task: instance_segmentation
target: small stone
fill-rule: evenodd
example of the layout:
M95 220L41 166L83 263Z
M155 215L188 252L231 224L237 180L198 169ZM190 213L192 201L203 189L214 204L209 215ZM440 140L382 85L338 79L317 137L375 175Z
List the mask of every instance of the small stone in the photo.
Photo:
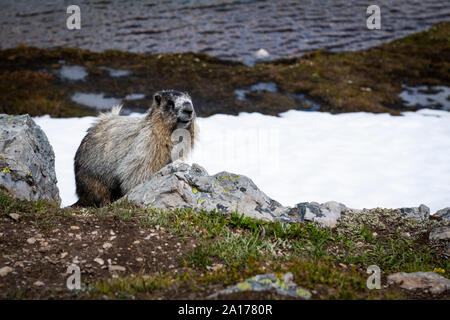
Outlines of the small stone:
M46 284L41 281L35 281L33 285L37 287L40 287L45 285Z
M9 273L13 271L14 269L10 267L7 266L5 267L0 268L0 276L4 277L5 276Z
M33 237L28 239L27 238L27 243L30 244L34 244L36 241L37 240Z
M137 260L135 261L142 262L143 260L143 258L139 257L135 259Z
M71 226L70 229L73 230L78 230L81 229L77 226Z
M11 213L10 215L9 213L9 218L10 216L13 220L18 221L20 217L20 215L16 213Z
M111 265L110 264L109 269L110 272L119 271L123 272L126 271L126 268L122 266L118 265Z
M141 241L137 240L132 243L135 245L140 244L140 242Z
M107 242L103 244L103 248L107 250L108 249L112 247L112 244L108 242Z
M104 260L100 258L99 259L98 257L93 260L100 265L104 265Z
M69 254L67 252L63 252L62 254L61 252L61 259L63 259Z

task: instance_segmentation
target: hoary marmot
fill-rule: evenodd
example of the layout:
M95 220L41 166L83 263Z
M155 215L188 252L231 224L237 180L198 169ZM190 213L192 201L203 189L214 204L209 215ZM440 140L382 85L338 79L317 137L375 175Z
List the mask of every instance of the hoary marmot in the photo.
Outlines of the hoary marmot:
M114 107L111 112L100 115L98 120L88 131L76 152L74 166L75 171L76 189L79 200L73 206L94 206L101 207L122 197L133 188L143 182L154 173L173 160L171 156L174 146L184 138L174 139L172 135L176 129L185 129L185 136L190 139L190 145L182 153L183 159L193 147L196 136L196 115L191 99L188 94L172 90L165 90L154 93L153 102L146 115L142 118L121 116L119 115L121 107Z

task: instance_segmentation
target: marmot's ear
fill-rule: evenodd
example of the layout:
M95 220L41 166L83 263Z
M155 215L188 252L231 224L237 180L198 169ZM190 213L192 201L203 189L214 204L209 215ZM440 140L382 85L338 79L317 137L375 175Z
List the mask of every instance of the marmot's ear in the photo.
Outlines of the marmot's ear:
M157 94L154 94L154 101L155 101L157 106L160 106L161 105L162 97L159 93L155 93Z

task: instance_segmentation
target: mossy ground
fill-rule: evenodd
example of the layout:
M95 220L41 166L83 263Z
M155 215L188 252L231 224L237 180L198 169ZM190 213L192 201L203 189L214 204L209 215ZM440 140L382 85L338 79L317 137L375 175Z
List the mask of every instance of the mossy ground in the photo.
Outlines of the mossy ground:
M133 93L145 93L145 99L124 102L127 108L145 110L151 103L152 92L163 89L175 89L189 92L192 96L199 116L207 116L217 113L236 114L243 111L275 115L291 109L308 109L312 107L304 101L295 98L292 94L303 94L320 103L322 111L335 113L360 111L397 113L415 108L405 108L397 95L402 91L402 84L415 85L450 85L450 38L450 22L438 24L425 31L363 51L334 53L319 50L307 54L299 58L262 63L249 67L239 63L221 60L202 54L187 53L154 55L140 54L111 50L100 53L74 48L39 49L34 47L19 47L0 51L0 113L19 114L28 113L33 116L47 114L58 117L93 115L95 111L77 104L69 98L76 92L104 93L109 96L120 98ZM64 65L83 65L89 73L85 81L64 81L57 76L59 69ZM275 82L280 92L252 92L244 102L237 99L234 89L245 89L259 82ZM111 78L106 70L100 68L105 67L130 70L131 76Z
M399 219L400 214L397 210L375 209L358 212L347 212L335 229L324 229L312 224L267 223L236 215L226 216L211 212L195 212L189 209L168 211L140 208L126 202L102 208L81 209L71 208L60 209L57 205L41 201L33 202L17 200L0 190L0 267L9 265L15 271L3 277L0 286L0 297L8 299L26 298L111 299L203 299L220 290L258 274L273 272L280 276L288 271L293 273L295 283L313 292L313 299L375 299L440 298L449 299L448 295L436 297L407 293L395 287L386 287L386 275L396 272L430 271L437 270L449 278L450 263L442 254L442 243L430 244L427 239L430 231L437 223L433 219L425 223L410 222ZM66 287L66 267L77 259L82 272L82 290L70 292ZM370 290L366 288L367 266L377 264L383 273L381 290ZM251 298L284 298L271 293L248 294L244 292L232 297L240 299ZM108 262L126 267L122 272L107 271ZM19 221L10 218L10 213L19 213ZM99 257L105 261L104 267L93 260ZM111 248L105 248L105 242L111 243ZM43 282L39 287L35 285L36 281Z

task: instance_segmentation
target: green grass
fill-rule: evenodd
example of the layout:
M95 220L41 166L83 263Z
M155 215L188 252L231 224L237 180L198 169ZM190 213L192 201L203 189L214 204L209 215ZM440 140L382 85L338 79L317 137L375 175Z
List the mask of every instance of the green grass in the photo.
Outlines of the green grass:
M390 298L404 297L399 291L388 289L369 291L365 286L367 266L377 264L385 275L396 272L432 271L436 268L445 269L444 276L449 278L450 265L448 259L443 259L439 252L425 241L430 228L437 226L433 220L422 223L408 221L399 218L400 213L395 210L377 209L345 213L335 229L323 228L313 223L293 224L258 221L236 213L227 216L215 212L195 211L191 209L182 209L165 211L152 208L141 208L127 202L112 204L104 208L80 209L67 208L62 210L54 204L43 201L31 202L14 199L0 190L0 213L5 214L16 212L27 215L34 225L44 228L57 225L59 220L70 215L72 219L81 216L86 220L91 216L100 220L95 223L101 225L101 219L110 216L128 223L136 223L145 228L162 227L164 231L185 239L194 240L196 246L184 253L181 262L185 269L177 275L171 272L98 281L86 284L79 297L83 298L100 297L119 298L142 297L152 298L163 297L182 289L195 292L200 296L211 294L211 288L223 287L246 279L257 274L269 272L281 273L292 272L300 286L317 291L316 297L341 299Z

